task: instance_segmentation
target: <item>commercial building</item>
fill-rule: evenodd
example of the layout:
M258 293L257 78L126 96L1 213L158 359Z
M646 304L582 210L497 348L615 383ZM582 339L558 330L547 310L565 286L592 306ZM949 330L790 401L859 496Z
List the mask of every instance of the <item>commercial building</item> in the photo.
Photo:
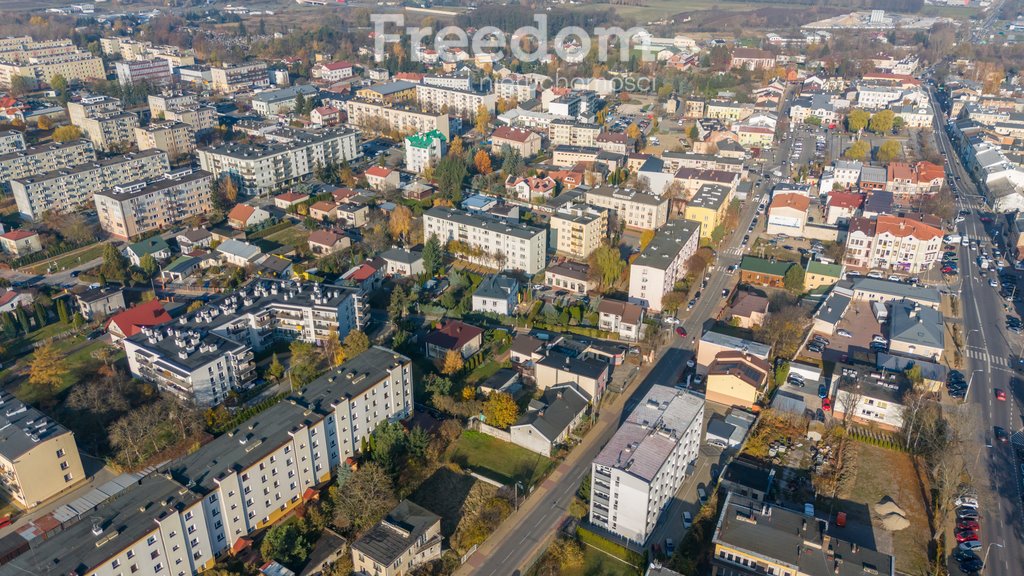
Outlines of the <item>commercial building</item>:
M151 124L144 128L136 127L134 131L139 150L158 149L167 153L169 159L175 160L183 158L192 154L196 148L195 129L189 124L179 122L169 121Z
M144 82L156 86L164 86L172 83L173 79L171 63L164 59L153 59L149 60L124 60L115 62L115 68L118 80L123 85L130 85Z
M684 212L684 219L700 222L700 237L705 238L711 238L713 232L724 220L732 195L729 187L717 185L703 185L687 203Z
M767 227L766 233L770 235L783 234L795 238L803 235L810 199L806 194L798 193L777 193L772 196L771 204L768 209Z
M559 208L550 216L549 225L550 236L549 243L558 252L579 260L586 260L601 244L608 235L608 210L585 204L577 204Z
M211 86L215 91L228 94L244 90L266 88L270 86L270 80L267 65L261 62L254 62L245 64L214 67L210 69Z
M449 244L449 249L459 257L475 263L500 269L521 270L531 275L540 272L546 265L546 230L516 222L506 222L485 216L471 214L463 211L438 207L434 207L423 214L425 237L437 236L442 243L458 242L458 244Z
M944 317L941 311L909 300L899 300L888 303L889 311L888 317L889 327L889 351L936 362L942 357L945 345L945 330Z
M71 166L76 166L96 160L96 155L91 142L85 139L79 139L61 143L55 142L28 147L23 150L8 152L0 156L0 182L9 187L9 180L20 179L61 169Z
M688 261L696 252L699 242L700 223L686 220L672 220L656 232L655 236L630 266L629 301L647 308L655 312L662 310L662 299L665 294L672 291L676 283L684 278L686 274Z
M352 544L351 549L353 567L356 574L372 574L376 576L399 576L410 573L420 566L441 556L442 537L441 532L441 517L408 500L403 500L374 527Z
M398 105L390 105L367 100L353 99L344 102L343 106L348 117L349 124L373 133L382 134L394 131L403 134L429 132L437 129L446 139L450 137L449 116L445 114L425 112L413 107Z
M647 393L594 460L592 464L589 520L593 524L638 545L643 545L652 534L664 509L672 502L687 473L687 469L697 458L700 445L704 410L704 398L691 392L656 384Z
M425 84L415 85L416 100L423 110L443 113L464 118L475 118L479 108L482 107L493 115L495 107L495 96L491 93L484 93L441 86Z
M592 290L596 289L596 284L589 276L589 265L566 260L549 267L545 272L545 277L543 281L546 285L559 289L564 289L575 294L586 294Z
M631 228L651 230L657 230L666 224L668 217L668 211L669 199L649 194L633 189L604 185L586 191L585 196L586 202L613 211L619 223Z
M873 220L862 218L851 218L846 244L847 249L844 255L844 264L851 267L866 269L886 269L909 273L918 273L925 270L938 260L941 254L943 234L941 230L928 224L908 218L888 215L879 215Z
M45 542L10 562L13 569L22 574L44 574L54 566L73 567L77 574L112 576L122 572L151 576L166 574L192 576L213 567L217 558L250 545L252 533L276 522L304 501L306 494L330 481L331 471L342 465L381 422L404 420L413 414L411 361L390 350L374 347L314 380L299 391L193 452L140 479L118 495L88 511L91 521L66 522L62 531L49 534Z
M70 122L79 128L92 142L96 149L104 151L117 150L125 150L136 144L134 129L139 126L139 119L135 114L124 111L118 99L106 96L93 96L74 102L68 102L68 114Z
M86 479L73 433L44 414L20 401L8 392L4 391L0 393L0 406L4 410L0 415L0 488L21 506L31 508L50 499Z
M782 288L785 284L785 277L791 267L800 264L787 261L778 261L773 258L769 259L747 256L743 256L739 267L740 275L740 283L755 286Z
M245 145L237 143L228 143L199 149L198 153L201 167L216 176L229 175L238 183L240 191L247 194L267 194L299 181L313 173L316 167L352 161L362 155L356 131L344 126L309 131L297 130L284 130L276 132L284 140L271 143Z
M167 154L159 150L147 150L133 154L126 154L20 179L14 179L10 183L19 211L25 218L34 219L44 211L71 212L92 203L93 195L102 190L144 179L154 179L170 170Z
M252 107L253 111L263 116L270 116L289 113L294 107L298 96L302 95L305 99L313 98L320 91L314 86L307 84L303 85L297 85L281 89L264 91L257 94L252 98Z
M427 168L433 166L443 158L446 152L447 139L444 133L438 130L429 131L408 136L404 139L406 170L417 174L421 173Z
M130 369L135 377L157 384L162 389L203 406L212 406L224 400L231 389L245 386L255 378L254 351L259 352L276 341L300 340L320 344L335 332L342 339L352 330L362 328L368 315L362 296L353 288L323 284L305 285L284 281L262 279L213 301L200 310L164 327L148 328L124 341Z
M157 230L162 230L193 216L207 214L212 208L211 194L214 180L213 175L208 172L187 167L165 174L162 178L148 181L144 180L116 186L96 193L93 197L100 225L107 233L122 239L130 239Z

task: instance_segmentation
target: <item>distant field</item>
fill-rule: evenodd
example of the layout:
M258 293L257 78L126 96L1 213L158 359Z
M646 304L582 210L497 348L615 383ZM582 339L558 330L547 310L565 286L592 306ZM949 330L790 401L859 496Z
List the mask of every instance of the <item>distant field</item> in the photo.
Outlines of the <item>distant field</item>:
M625 17L633 17L640 23L659 20L683 12L714 9L718 10L735 11L749 10L782 4L734 2L715 0L647 0L643 6L632 6L597 4L601 8L609 7L614 9L617 13ZM585 10L591 8L594 4L586 4L574 7L578 10Z

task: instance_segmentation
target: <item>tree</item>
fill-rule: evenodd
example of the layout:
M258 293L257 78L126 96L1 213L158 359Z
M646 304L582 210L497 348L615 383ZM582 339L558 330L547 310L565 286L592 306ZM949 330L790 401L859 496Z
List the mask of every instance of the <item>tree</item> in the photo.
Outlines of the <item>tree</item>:
M104 246L103 257L103 261L100 267L99 273L107 279L124 284L129 277L128 266L128 260L113 243L109 243Z
M590 274L593 278L599 282L600 286L604 289L612 288L620 279L628 264L622 259L618 249L607 244L603 244L594 251L589 258Z
M394 473L402 461L407 448L407 440L405 431L401 424L384 421L376 426L371 436L369 442L371 456L374 461L390 473Z
M56 93L58 101L64 106L67 105L69 85L67 80L62 74L55 74L49 81L50 86Z
M696 124L695 124L690 127L688 132L688 136L692 143L697 141L699 137L699 130Z
M871 148L870 144L866 141L862 140L858 140L853 142L843 155L847 158L850 159L863 161L869 157Z
M846 119L847 129L851 132L860 132L866 128L870 119L870 114L864 110L855 108L848 113Z
M894 111L886 109L878 112L872 115L869 122L869 129L873 132L880 134L887 133L892 130L894 121Z
M887 140L879 146L877 154L877 159L879 162L887 164L895 160L901 156L903 151L902 146L897 140Z
M357 330L353 330L345 337L343 346L347 358L351 359L368 350L371 344L367 335L361 331Z
M631 123L627 128L626 134L630 138L635 140L639 139L642 133L640 127L635 123Z
M819 117L814 115L810 115L805 118L805 124L813 126L820 127L822 123L822 119Z
M305 561L312 547L312 543L308 541L305 535L300 529L298 521L290 520L271 527L265 535L260 547L260 552L263 558L268 560L273 559L285 565L296 566Z
M505 176L519 176L523 167L523 161L519 151L505 144L502 148L502 171Z
M29 365L29 383L44 388L47 392L52 393L63 384L64 380L70 373L70 369L64 356L51 341L35 350Z
M449 350L445 355L441 371L445 375L450 376L461 371L464 365L464 361L460 352L456 350Z
M346 479L343 484L332 490L332 496L335 506L335 522L340 526L347 526L350 535L359 535L382 519L397 503L391 478L385 469L372 461L361 466Z
M391 299L387 310L389 319L391 322L396 323L404 316L407 305L405 292L401 286L398 286L393 290Z
M477 131L483 133L487 132L488 127L491 121L491 112L482 104L478 106L475 117L475 127Z
M560 538L551 544L548 552L554 559L562 570L566 571L583 566L584 562L584 551L582 545L574 539L564 538Z
M429 276L433 276L441 269L443 262L443 250L441 246L440 241L436 235L432 234L424 245L422 256L425 273Z
M483 410L487 423L497 428L506 429L515 423L519 416L517 404L510 394L500 392L493 392L483 404Z
M266 376L274 381L278 381L285 374L285 369L283 365L279 360L277 354L273 353L271 362L266 371Z
M442 197L455 205L462 200L462 185L468 173L467 167L465 162L460 155L450 154L438 162L434 170L434 177L438 184L438 188Z
M460 136L456 136L456 137L452 139L449 145L448 155L461 157L464 153L463 141Z
M58 318L61 323L66 324L69 320L69 314L67 306L66 298L59 298L55 303Z
M68 125L64 126L60 126L53 131L52 137L55 142L66 142L78 139L82 136L81 130L77 127L72 125Z
M294 110L295 114L301 116L305 114L307 103L305 96L300 92L295 96Z
M10 91L12 95L18 97L26 95L36 89L36 84L34 79L24 76L16 75L11 78L10 83Z
M39 115L37 122L37 128L44 131L49 130L53 128L53 122L48 116L44 115Z
M233 205L237 201L238 193L238 188L233 178L229 176L225 176L222 181L220 188L221 192L226 200Z
M411 209L402 204L398 204L392 212L388 221L388 229L393 239L398 240L403 239L409 232L413 216Z
M323 344L323 356L330 366L337 366L344 362L346 358L345 352L339 338L338 331L334 328L328 335Z
M312 344L298 340L294 340L289 347L291 355L289 373L292 386L296 388L303 387L314 379L318 373L318 355L315 348Z
M795 292L802 292L804 289L804 269L798 264L792 264L784 275L783 283L786 289Z
M485 175L490 174L492 170L491 159L488 153L485 150L481 149L477 151L474 157L474 163L477 173Z
M955 199L949 187L943 186L939 192L924 196L921 203L921 208L923 212L931 214L945 221L949 221L955 216L956 210Z
M140 260L139 267L148 278L153 278L159 270L159 266L152 254L144 254Z

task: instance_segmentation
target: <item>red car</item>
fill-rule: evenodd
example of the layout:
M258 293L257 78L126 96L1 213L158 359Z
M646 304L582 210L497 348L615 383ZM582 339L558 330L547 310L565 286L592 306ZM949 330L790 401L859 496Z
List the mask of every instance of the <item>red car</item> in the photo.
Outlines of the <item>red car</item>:
M822 401L822 410L826 412L830 411L831 409L831 403L829 398L823 398Z
M992 223L993 221L994 220L990 217L986 216L985 217L981 217L980 220L983 223Z
M967 519L962 519L957 522L957 531L978 531L980 527L979 523L975 520Z
M680 326L675 328L675 333L681 337L685 337L687 336L687 332L686 331L683 327Z
M1005 391L1001 389L996 388L994 391L996 399L1001 401L1005 401L1007 398Z
M974 531L967 530L961 531L955 534L957 542L961 543L969 541L975 541L979 540L978 532Z

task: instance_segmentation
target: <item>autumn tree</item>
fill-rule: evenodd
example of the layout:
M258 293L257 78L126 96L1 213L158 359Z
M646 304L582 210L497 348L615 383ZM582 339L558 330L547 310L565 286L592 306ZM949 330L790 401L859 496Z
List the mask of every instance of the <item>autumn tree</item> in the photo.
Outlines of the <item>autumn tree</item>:
M283 365L279 360L277 354L273 353L271 362L266 371L266 376L273 381L278 381L285 374L285 369Z
M355 357L369 349L371 343L367 335L361 331L357 330L353 330L345 337L343 347L346 357L350 359Z
M493 392L484 403L483 407L484 413L487 423L497 428L506 429L515 423L519 416L517 404L510 394L500 392Z
M312 344L298 340L295 340L290 344L289 349L291 355L290 360L289 374L292 386L298 388L303 387L310 382L317 376L319 360L317 352L315 348Z
M476 130L482 133L486 132L491 121L491 113L486 106L482 104L478 106L475 117L475 126Z
M617 284L626 268L627 264L622 258L618 249L607 244L603 244L592 253L589 259L589 273L593 279L597 281L603 290L611 289Z
M457 373L463 369L464 361L460 352L456 350L449 350L445 355L441 371L444 374L449 376Z
M860 132L866 128L870 119L870 114L864 110L857 108L853 109L847 114L846 121L848 131L853 132Z
M641 134L641 130L639 126L635 123L631 123L627 128L626 134L630 138L635 140L640 138Z
M897 140L887 140L879 146L877 154L877 159L879 162L887 164L901 157L903 151L902 146Z
M870 157L871 146L867 141L861 140L857 140L852 143L849 148L845 151L844 156L849 159L862 161Z
M786 289L795 292L802 292L804 288L804 278L805 274L803 268L798 264L794 264L787 270L784 276L783 283Z
M52 129L53 125L52 120L48 116L44 115L39 115L37 122L37 128L44 131Z
M449 145L448 155L452 156L456 156L460 157L464 155L464 149L462 137L456 136L451 141Z
M81 138L82 134L80 129L78 127L71 125L64 126L61 126L55 129L52 134L53 140L57 142L67 142Z
M403 239L409 233L413 216L411 209L404 205L398 204L392 212L388 221L388 229L393 239L398 240Z
M474 163L477 173L485 175L490 174L492 170L491 159L488 153L485 150L481 149L477 151L474 157Z
M71 371L64 356L51 341L35 350L29 365L29 383L41 387L51 393L61 386Z
M238 192L238 188L233 178L229 176L225 176L222 181L220 187L221 192L226 200L230 203L234 203L237 202Z
M341 527L347 527L347 532L351 535L360 535L380 521L397 503L391 478L384 468L372 461L362 465L348 476L341 475L337 486L331 490L335 513L335 523Z
M869 129L873 132L880 134L885 134L892 130L894 121L894 111L886 109L878 112L872 115L869 122Z
M323 356L329 366L337 366L344 362L346 358L345 352L342 346L337 330L335 329L330 331L323 343Z
M102 259L102 263L99 270L99 274L108 280L121 283L125 283L129 277L128 266L128 260L113 243L109 243L104 246Z

